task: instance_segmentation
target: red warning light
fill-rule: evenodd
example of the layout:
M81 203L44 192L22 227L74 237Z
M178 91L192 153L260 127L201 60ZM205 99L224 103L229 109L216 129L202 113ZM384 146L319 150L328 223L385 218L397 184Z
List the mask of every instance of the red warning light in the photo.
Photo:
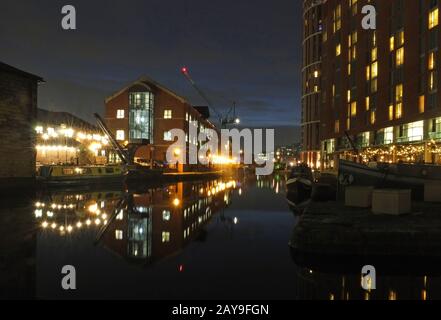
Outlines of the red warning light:
M178 270L180 271L178 272L183 272L184 270L184 266L183 265L179 265Z
M183 74L184 72L184 74L188 73L188 71L187 67L183 67L181 70Z

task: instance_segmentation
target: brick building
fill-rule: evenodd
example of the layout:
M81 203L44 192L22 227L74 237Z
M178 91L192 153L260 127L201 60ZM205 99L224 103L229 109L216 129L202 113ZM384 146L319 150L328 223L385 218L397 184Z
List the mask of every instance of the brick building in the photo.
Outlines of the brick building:
M80 165L103 164L107 163L111 148L107 139L97 127L67 112L57 112L38 109L35 130L36 133L37 167L41 165L62 165L66 164L75 165Z
M105 122L118 141L125 145L135 142L140 142L144 144L135 155L135 161L141 163L149 163L152 159L157 162L165 163L167 150L173 142L170 130L175 129L183 129L186 133L186 149L191 144L197 145L196 137L189 137L189 123L196 120L198 124L198 132L208 129L215 129L214 125L208 120L209 116L208 108L192 106L183 98L155 81L146 77L142 77L122 89L105 100ZM191 166L179 164L179 171L189 170Z
M44 81L42 78L0 62L0 151L2 155L0 157L0 187L26 186L33 183L35 176L35 139L34 124L37 112L37 102L38 84Z
M440 41L439 22L439 0L423 1L403 0L379 1L375 0L328 0L323 5L322 78L321 138L324 167L333 167L338 157L356 161L414 162L441 163L441 112L438 86L440 74L439 45ZM363 30L361 8L367 4L375 6L377 13L377 30ZM356 156L351 141L360 152L360 156Z

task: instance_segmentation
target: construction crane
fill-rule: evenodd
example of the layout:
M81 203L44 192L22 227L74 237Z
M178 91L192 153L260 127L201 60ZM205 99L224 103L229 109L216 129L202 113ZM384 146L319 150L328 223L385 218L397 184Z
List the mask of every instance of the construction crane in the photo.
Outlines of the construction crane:
M210 109L215 113L219 120L221 128L225 128L229 125L236 124L236 125L240 124L240 119L236 115L236 104L237 103L233 102L231 107L225 115L222 115L213 105L210 100L191 77L189 71L188 67L182 67L181 72L188 81L192 86L204 100L207 104Z

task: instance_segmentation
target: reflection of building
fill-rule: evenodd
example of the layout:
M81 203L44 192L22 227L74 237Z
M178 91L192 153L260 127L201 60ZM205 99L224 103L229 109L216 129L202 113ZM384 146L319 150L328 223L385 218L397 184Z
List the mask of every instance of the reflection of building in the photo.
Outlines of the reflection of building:
M323 54L323 78L326 85L322 89L323 94L322 131L322 149L326 166L332 166L339 157L357 161L412 162L441 163L441 115L438 85L439 81L439 45L440 41L439 10L439 1L355 1L327 0L325 6ZM368 3L376 5L378 30L363 30L361 8ZM361 153L361 157L356 157L345 134L346 130Z
M235 182L210 181L198 183L179 183L137 194L126 194L116 191L107 191L88 193L55 193L49 196L41 197L35 204L34 216L40 221L42 228L48 232L56 232L63 236L80 232L90 229L100 229L97 237L101 243L115 253L125 258L144 264L159 260L176 252L185 247L188 243L201 235L202 228L209 222L213 214L229 205L231 192L236 186Z
M139 149L134 160L138 162L150 163L151 159L162 163L166 163L166 153L173 140L172 129L183 129L186 134L186 149L191 145L198 146L197 135L192 138L189 134L189 122L197 121L197 132L215 128L208 120L209 114L208 107L193 107L184 99L163 86L150 79L143 77L120 90L106 100L105 120L107 125L118 141L124 144L141 142L146 145ZM177 159L184 150L176 150ZM184 166L180 166L180 170L184 170Z
M201 230L210 220L213 214L230 204L230 190L235 187L235 182L226 183L214 181L210 182L193 184L187 183L178 183L162 189L151 190L147 193L131 195L126 207L118 212L117 217L103 237L102 243L121 256L143 263L148 263L156 261L168 256L182 249L191 241L197 237L201 236Z
M108 145L108 141L101 133L98 128L68 113L62 112L54 112L38 109L37 122L35 128L37 135L37 142L36 146L37 154L37 165L66 164L84 165L87 164L103 164L107 162L107 157L108 153L106 149Z
M321 91L321 61L322 57L321 53L322 37L322 0L303 0L303 12L304 16L303 27L303 59L302 80L303 84L302 93L302 111L301 115L302 121L302 143L303 149L301 161L313 167L320 167L320 139L319 141L320 123Z
M0 186L7 186L7 188L20 185L24 186L33 181L35 174L35 151L34 147L35 141L33 126L36 117L37 107L37 91L38 83L44 81L39 77L22 71L0 62L0 151L2 155L0 158Z

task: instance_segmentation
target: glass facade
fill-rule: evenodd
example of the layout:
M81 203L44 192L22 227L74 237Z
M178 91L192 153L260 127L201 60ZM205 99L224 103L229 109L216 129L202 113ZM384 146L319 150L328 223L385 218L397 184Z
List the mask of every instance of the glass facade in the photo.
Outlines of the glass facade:
M153 138L154 109L154 97L153 93L149 92L131 92L129 96L129 140L148 139L150 143L154 143Z

